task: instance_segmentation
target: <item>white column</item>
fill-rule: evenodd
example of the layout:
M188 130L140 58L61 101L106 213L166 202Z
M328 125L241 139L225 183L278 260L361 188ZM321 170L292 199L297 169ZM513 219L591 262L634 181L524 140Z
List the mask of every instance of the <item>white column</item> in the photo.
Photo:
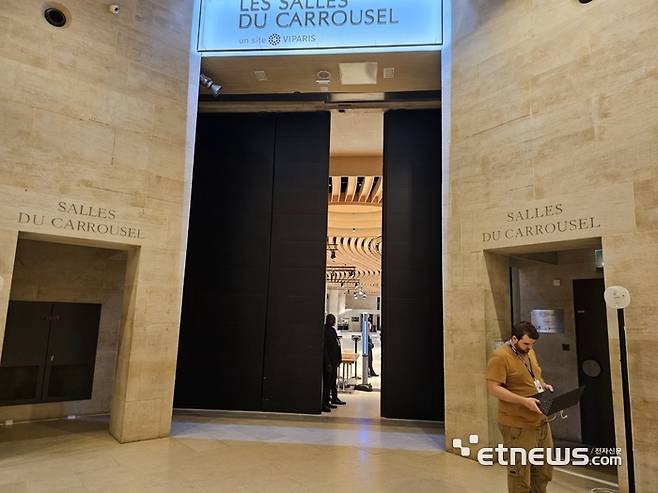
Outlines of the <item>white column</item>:
M329 296L328 307L328 313L333 314L338 318L339 302L339 291L334 289L328 291Z
M338 309L338 313L336 314L337 316L344 313L346 310L346 295L345 291L341 291L339 294Z

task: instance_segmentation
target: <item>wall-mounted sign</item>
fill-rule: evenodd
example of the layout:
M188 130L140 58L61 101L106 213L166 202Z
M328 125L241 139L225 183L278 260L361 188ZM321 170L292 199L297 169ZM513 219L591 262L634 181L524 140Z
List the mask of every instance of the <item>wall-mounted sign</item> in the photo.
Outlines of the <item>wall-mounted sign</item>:
M70 233L90 233L101 236L126 238L131 239L144 239L143 231L139 227L119 222L117 210L110 208L80 203L61 201L56 204L54 213L50 215L38 214L26 211L20 211L18 215L18 223L25 226L50 227Z
M543 333L564 333L564 313L562 309L552 310L538 310L531 310L531 323L536 327L538 332Z
M230 55L295 54L316 52L387 51L439 49L443 42L443 23L442 0L202 0L198 50L207 56Z
M596 239L604 236L636 231L637 227L635 217L636 211L635 192L631 183L623 183L601 189L583 190L573 193L535 200L515 200L506 204L499 195L493 194L497 198L495 202L485 202L472 208L466 208L460 214L460 221L462 244L464 251L500 250L511 247L576 240L591 240L593 246ZM551 189L545 189L541 193L551 193ZM486 200L480 197L473 200Z
M601 225L598 216L585 216L569 215L562 203L558 202L538 207L526 208L507 211L505 215L506 227L482 233L482 243L494 243L504 240L512 240L528 238L540 238L544 236L577 231L599 229Z

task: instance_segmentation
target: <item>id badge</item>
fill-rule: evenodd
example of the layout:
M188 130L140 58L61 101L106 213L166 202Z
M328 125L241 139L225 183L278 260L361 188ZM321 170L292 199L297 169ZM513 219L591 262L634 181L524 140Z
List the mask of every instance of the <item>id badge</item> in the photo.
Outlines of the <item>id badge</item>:
M534 384L538 393L543 393L545 390L542 384L539 380L535 378L534 380Z

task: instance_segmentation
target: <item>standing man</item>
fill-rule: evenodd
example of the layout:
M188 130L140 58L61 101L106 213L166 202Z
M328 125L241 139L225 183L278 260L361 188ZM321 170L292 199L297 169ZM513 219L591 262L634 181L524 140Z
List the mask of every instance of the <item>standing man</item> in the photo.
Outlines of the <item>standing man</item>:
M543 381L541 370L533 348L539 337L537 330L531 323L522 320L513 327L510 340L495 351L489 361L486 375L488 392L499 399L497 420L503 437L503 443L506 448L518 447L528 451L534 448L551 449L553 445L551 430L546 417L538 407L539 401L531 396L546 391L553 391L553 387ZM508 493L545 493L548 485L552 478L552 466L546 463L541 466L517 464L508 466Z
M324 369L323 388L323 403L322 412L329 412L334 408L345 403L337 397L337 370L342 358L342 354L339 340L335 329L336 319L333 314L327 314L324 329L324 352L323 365Z

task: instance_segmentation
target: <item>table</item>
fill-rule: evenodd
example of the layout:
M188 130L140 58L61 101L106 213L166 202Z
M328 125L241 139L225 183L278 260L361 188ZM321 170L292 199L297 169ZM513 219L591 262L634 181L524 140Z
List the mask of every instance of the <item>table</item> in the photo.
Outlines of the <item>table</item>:
M346 380L351 377L351 369L353 363L355 369L354 374L356 377L356 371L359 354L351 352L342 352L341 365L341 389L345 391L346 384Z

